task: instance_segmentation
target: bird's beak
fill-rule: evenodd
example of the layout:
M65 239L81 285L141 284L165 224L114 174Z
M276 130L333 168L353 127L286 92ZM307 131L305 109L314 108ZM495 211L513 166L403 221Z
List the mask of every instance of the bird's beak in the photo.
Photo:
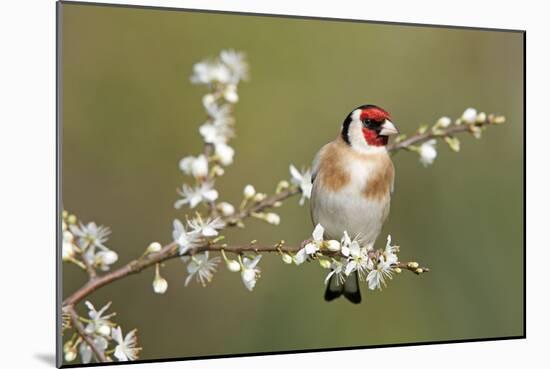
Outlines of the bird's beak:
M398 134L399 132L398 130L392 122L386 119L382 125L381 126L381 130L379 134L379 135L384 136L388 136Z

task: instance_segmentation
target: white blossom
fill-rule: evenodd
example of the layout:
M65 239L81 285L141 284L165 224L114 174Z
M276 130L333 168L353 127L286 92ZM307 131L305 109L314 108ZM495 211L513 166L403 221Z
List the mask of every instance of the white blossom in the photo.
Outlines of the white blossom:
M97 252L94 257L94 265L98 266L101 270L105 271L109 270L110 265L115 263L118 259L118 254L115 252L111 250L104 250Z
M233 148L225 143L221 142L219 142L215 144L215 152L216 156L222 165L227 166L232 164L235 152Z
M74 238L73 234L70 231L67 230L63 231L62 250L62 260L66 261L67 260L71 259L74 255L75 251L75 247L73 244Z
M213 218L215 219L208 218L204 221L201 216L188 221L188 225L192 230L192 232L199 234L205 237L213 237L219 235L218 230L223 228L226 224L219 218Z
M232 127L234 122L234 118L232 115L232 109L230 104L223 104L219 105L215 102L205 106L207 113L211 119L211 123L216 127L220 129L223 134L223 137L225 140L232 137L234 133Z
M195 274L197 280L202 286L206 286L206 283L210 282L213 278L213 274L216 270L217 265L221 259L219 257L215 257L209 260L209 253L210 252L206 251L201 254L197 254L191 257L191 260L187 266L187 271L189 274L185 281L185 286L187 286Z
M345 271L345 263L334 261L333 262L331 266L331 270L327 275L325 279L324 283L327 284L332 276L335 276L338 285L339 284L343 284L345 281L347 276L346 275L344 271ZM344 262L346 262L345 259Z
M241 52L237 52L234 50L231 49L227 50L222 50L220 54L220 58L223 63L231 70L231 82L236 85L239 81L248 79L248 72L249 66L245 59L245 54Z
M175 201L175 208L179 209L184 205L188 205L190 208L194 208L200 203L204 201L215 201L218 197L218 192L213 187L211 183L207 182L203 182L203 183L196 187L192 188L185 184L182 185L182 189L177 191L183 199Z
M300 201L300 206L304 204L306 198L310 199L311 195L312 185L311 171L309 170L304 171L300 172L293 166L295 165L290 165L290 172L292 177L291 182L299 186L302 194Z
M306 261L309 255L313 255L319 250L323 243L323 239L324 229L321 224L317 224L312 234L312 241L307 243L306 245L297 252L294 259L296 264L299 265Z
M377 289L381 289L382 285L386 286L386 278L392 279L392 272L391 263L385 260L384 256L381 255L378 259L377 263L373 263L369 258L369 266L370 271L367 276L366 281L367 279L369 289L373 290L379 288Z
M205 155L203 154L196 157L188 156L180 160L179 165L180 169L187 175L191 175L196 178L205 178L208 174L208 161Z
M421 145L419 150L420 158L420 162L426 167L432 164L436 158L437 156L437 151L435 147L436 141L435 139L432 139L425 142Z
M344 272L348 277L352 272L357 271L360 279L364 279L367 273L368 269L368 263L370 259L368 253L367 247L360 247L358 240L353 240L349 246L349 253L350 251L348 262L345 268Z
M472 108L467 108L463 113L461 118L464 122L468 124L472 124L476 122L477 114L477 113L476 109Z
M109 336L110 332L110 320L116 313L104 314L110 308L111 302L108 303L99 310L96 310L92 303L88 301L85 301L85 304L89 310L88 313L90 320L85 328L85 332L89 335L99 334L105 336Z
M244 284L246 288L251 292L255 286L258 279L260 275L260 269L256 266L260 260L262 256L258 255L253 259L246 257L242 257L241 276Z
M93 352L90 346L84 341L79 346L79 351L81 360L84 365L90 363L93 357ZM94 345L100 353L104 354L108 346L108 340L101 336L93 336L91 338Z
M108 240L108 237L111 233L110 228L103 226L98 226L95 222L91 222L85 225L81 222L79 226L74 225L70 225L70 230L74 236L78 237L78 243L81 248L85 248L91 246L96 246L101 248L107 251L107 247L103 244Z
M387 240L387 241L383 254L387 263L391 264L389 265L395 264L398 262L398 258L396 253L399 249L399 247L397 246L392 246L391 243L391 235L388 235Z
M218 105L215 101L211 102L207 99L203 99L208 116L211 118L199 128L199 132L203 137L203 141L216 145L220 143L227 143L228 139L234 136L234 131L232 126L234 122L234 119L231 114L231 106L228 104Z
M114 354L118 361L133 361L137 359L141 348L137 346L137 329L132 330L123 337L120 325L112 330L112 336L113 340L117 343Z
M346 257L348 257L350 254L350 246L352 241L347 232L348 231L344 231L343 238L342 236L341 243L341 253Z
M239 98L237 91L237 86L233 84L227 84L223 90L223 95L225 99L229 102L234 104L238 102Z
M197 246L198 242L198 237L197 233L187 231L181 221L176 218L173 222L173 233L172 231L173 240L178 244L179 248L179 255L185 254L188 250Z
M205 61L197 63L193 66L193 73L190 79L192 83L197 84L209 84L214 82L225 83L229 82L231 78L231 72L228 66L219 62L209 61Z

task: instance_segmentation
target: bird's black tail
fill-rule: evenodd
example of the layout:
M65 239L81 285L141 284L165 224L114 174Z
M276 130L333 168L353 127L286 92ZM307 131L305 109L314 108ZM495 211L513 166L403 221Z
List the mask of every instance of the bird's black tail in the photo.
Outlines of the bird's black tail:
M343 294L350 302L357 304L361 302L361 297L359 285L358 275L357 270L347 277L344 283L339 283L338 276L334 275L329 279L325 292L324 299L327 301L331 301L339 297Z

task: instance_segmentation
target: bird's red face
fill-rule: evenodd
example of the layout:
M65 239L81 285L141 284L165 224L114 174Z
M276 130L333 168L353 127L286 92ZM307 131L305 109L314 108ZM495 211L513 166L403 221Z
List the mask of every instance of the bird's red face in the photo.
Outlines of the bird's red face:
M344 122L342 129L342 137L352 147L359 150L365 151L371 148L387 146L389 136L399 133L394 124L391 122L389 113L379 107L372 105L363 105L350 113Z

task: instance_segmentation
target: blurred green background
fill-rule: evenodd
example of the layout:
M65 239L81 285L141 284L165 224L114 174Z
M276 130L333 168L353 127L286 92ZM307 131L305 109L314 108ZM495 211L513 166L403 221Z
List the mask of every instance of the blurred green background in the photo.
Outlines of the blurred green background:
M206 118L200 101L207 88L188 83L193 64L228 47L246 52L251 68L251 81L240 86L240 101L236 108L237 136L231 143L236 149L235 162L217 184L223 201L240 202L243 186L251 182L259 191L272 192L278 180L289 177L288 165L309 166L316 151L336 135L346 114L359 104L374 103L387 109L402 132L411 133L422 123L432 123L444 114L456 118L469 106L507 116L507 124L489 129L481 140L462 135L462 151L457 155L440 142L436 163L427 169L420 165L416 154L402 152L395 156L396 190L385 229L402 248L401 260L415 259L432 268L432 273L420 277L407 273L395 278L384 292L363 291L364 302L357 306L342 300L327 304L322 299L324 271L316 265L287 266L275 255L265 256L261 263L263 274L253 293L245 289L238 275L221 268L207 289L195 283L184 289L185 267L179 260L170 261L161 272L169 281L168 293L159 296L152 293L153 269L110 285L89 297L98 307L110 300L124 331L138 327L143 359L322 348L523 335L523 153L523 34L517 33L216 14L65 4L62 8L62 42L63 206L83 219L111 226L113 233L108 245L120 254L118 265L140 255L151 241L171 242L171 222L175 217L184 218L184 212L173 209L177 188L185 178L177 167L180 157L200 152L201 142L197 129ZM311 233L308 205L300 207L295 197L280 208L281 224L276 228L251 219L246 229L226 231L229 243L243 243L255 238L266 244L283 238L297 244ZM85 282L85 275L71 265L63 268L64 297Z

